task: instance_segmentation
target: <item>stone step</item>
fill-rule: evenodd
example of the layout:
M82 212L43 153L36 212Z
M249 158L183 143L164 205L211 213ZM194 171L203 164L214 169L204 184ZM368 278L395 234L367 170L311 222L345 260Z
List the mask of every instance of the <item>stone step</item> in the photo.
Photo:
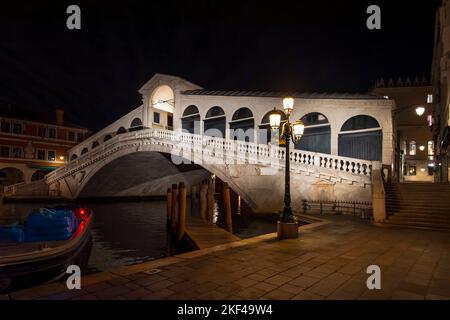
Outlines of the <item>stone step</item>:
M399 228L417 229L422 230L429 230L446 232L450 232L450 225L449 227L443 226L445 227L433 225L428 225L413 223L407 223L401 222L403 223L392 222L388 220L384 224L385 226Z

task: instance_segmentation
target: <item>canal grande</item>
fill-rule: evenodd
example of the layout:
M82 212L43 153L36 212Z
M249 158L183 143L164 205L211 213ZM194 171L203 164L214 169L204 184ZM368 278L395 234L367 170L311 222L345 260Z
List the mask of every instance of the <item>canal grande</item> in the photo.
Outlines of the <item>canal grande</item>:
M130 265L160 258L170 255L167 239L166 228L166 201L114 201L112 202L83 202L82 204L91 208L95 213L94 224L91 232L92 236L92 245L87 273L92 273L112 270L122 266ZM241 238L247 238L266 233L275 232L276 228L275 222L270 220L259 217L253 218L244 213L233 213L234 234ZM15 223L23 223L33 210L42 207L51 207L61 203L4 203L0 210L0 225L9 225ZM216 222L219 226L222 220L217 208L216 213Z

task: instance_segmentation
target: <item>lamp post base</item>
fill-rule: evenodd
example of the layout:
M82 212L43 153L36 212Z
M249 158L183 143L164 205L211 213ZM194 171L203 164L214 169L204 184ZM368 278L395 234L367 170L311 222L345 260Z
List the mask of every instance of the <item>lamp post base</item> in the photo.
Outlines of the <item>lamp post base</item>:
M299 237L298 227L298 223L296 222L286 222L278 221L277 226L277 234L278 240L289 239L295 239Z

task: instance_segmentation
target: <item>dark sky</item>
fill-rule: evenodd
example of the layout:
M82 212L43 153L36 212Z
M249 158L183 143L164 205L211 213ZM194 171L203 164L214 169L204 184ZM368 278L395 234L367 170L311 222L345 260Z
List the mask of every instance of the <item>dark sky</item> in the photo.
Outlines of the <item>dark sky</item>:
M420 76L430 74L434 32L434 16L440 0L405 1L284 1L280 0L266 1L171 1L167 0L149 1L62 1L0 1L0 100L35 109L52 110L56 107L64 107L71 120L97 131L141 103L137 89L157 72L177 75L208 89L229 90L259 90L316 92L366 92L379 77ZM66 7L71 4L80 5L82 13L82 28L79 32L66 29ZM374 3L381 7L382 29L371 31L366 28L366 7Z

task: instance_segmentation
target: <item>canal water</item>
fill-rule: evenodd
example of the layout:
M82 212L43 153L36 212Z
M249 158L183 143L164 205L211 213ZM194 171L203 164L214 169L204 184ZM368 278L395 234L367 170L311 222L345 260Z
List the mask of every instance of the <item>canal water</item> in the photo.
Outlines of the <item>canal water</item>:
M127 202L114 201L106 203L95 202L85 204L94 210L95 214L92 232L93 244L89 261L89 272L106 271L119 267L160 258L168 255L166 231L166 201L153 201ZM270 219L246 214L242 212L238 212L233 215L233 233L242 238L246 238L276 231L276 223ZM35 208L58 205L55 203L6 203L0 207L0 226L25 221L29 213ZM220 214L216 209L218 225L224 224ZM187 207L189 212L189 200Z

